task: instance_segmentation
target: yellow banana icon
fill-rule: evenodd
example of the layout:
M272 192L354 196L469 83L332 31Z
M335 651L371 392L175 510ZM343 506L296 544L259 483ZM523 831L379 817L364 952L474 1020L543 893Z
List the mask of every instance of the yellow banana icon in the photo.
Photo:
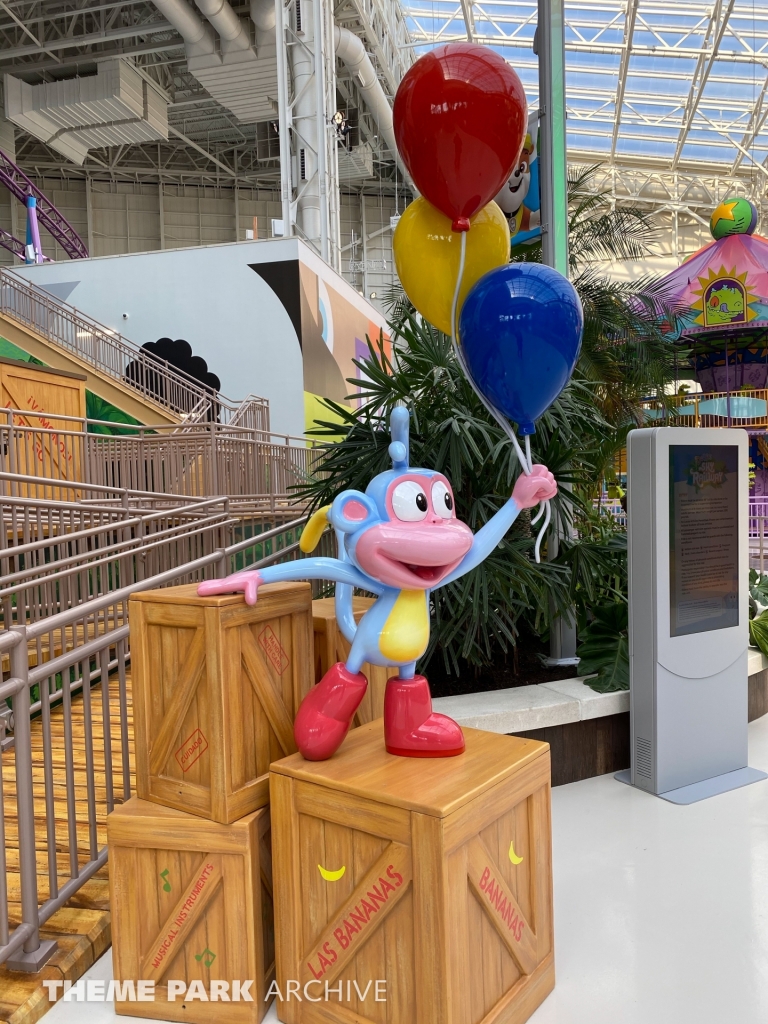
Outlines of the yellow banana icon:
M323 879L327 881L337 881L341 879L345 873L347 866L343 866L339 869L334 871L329 870L318 864L318 868Z
M524 858L516 855L514 849L513 840L510 844L509 853L509 858L511 862L515 865L521 864Z

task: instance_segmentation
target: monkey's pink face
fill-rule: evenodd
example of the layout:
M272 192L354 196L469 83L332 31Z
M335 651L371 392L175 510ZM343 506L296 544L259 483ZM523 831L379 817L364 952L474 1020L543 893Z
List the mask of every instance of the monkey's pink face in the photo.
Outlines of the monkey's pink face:
M390 519L386 522L373 525L362 534L355 548L355 558L364 572L387 585L401 589L429 589L435 587L455 569L473 545L473 535L468 526L456 518L452 490L447 479L439 475L430 478L422 475L405 474L393 481L386 494L386 504Z

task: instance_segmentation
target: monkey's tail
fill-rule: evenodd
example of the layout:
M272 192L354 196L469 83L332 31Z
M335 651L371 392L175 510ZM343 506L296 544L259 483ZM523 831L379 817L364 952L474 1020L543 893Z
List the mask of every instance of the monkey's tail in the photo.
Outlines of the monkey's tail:
M320 540L322 534L329 525L328 514L332 506L329 504L319 509L313 513L303 531L299 541L300 550L305 553L310 553L315 549Z
M353 608L353 595L354 589L350 584L335 583L335 609L337 620L343 636L351 644L357 631ZM303 531L299 541L300 550L305 553L311 553L316 547L324 531L330 524L328 515L332 506L328 504L314 512ZM345 562L349 560L346 553L343 533L336 530L338 560Z

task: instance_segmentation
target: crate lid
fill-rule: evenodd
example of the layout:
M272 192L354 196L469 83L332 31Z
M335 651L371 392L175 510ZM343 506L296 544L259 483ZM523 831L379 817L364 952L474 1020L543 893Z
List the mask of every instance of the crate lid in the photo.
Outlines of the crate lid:
M34 375L39 374L57 376L84 381L88 380L87 375L64 369L42 365L39 363L33 363L28 360L16 359L9 357L0 357L0 364L18 367L27 371L31 371Z
M131 601L138 601L179 605L188 605L227 608L245 605L243 593L237 593L205 597L197 595L197 582L178 586L141 591L131 596ZM303 594L311 601L311 584L307 582L283 582L279 583L264 584L259 587L257 604L275 597L282 598L288 593Z
M463 727L466 745L464 754L448 758L413 758L396 756L386 752L383 735L383 720L379 719L351 731L336 754L330 760L313 762L295 754L271 764L270 771L371 800L443 818L477 798L487 790L515 774L538 758L547 755L550 745L538 741Z
M253 820L269 815L267 806L250 813L230 824L223 824L186 812L138 798L134 796L107 815L108 844L137 847L215 853L243 853L249 848L249 831Z
M336 620L335 601L334 597L318 598L313 600L312 605L313 618L317 619ZM375 599L358 596L353 596L352 604L354 614L358 619L374 605Z

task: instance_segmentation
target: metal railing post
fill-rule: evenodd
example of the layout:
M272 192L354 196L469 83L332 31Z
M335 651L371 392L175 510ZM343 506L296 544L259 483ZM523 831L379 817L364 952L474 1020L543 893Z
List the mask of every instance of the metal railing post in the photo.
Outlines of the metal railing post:
M229 497L225 496L223 506L224 504L225 522L219 528L219 545L221 552L221 557L216 566L216 573L218 578L223 578L229 574L230 566L230 560L226 552L227 528L226 523L229 519Z
M217 496L220 494L219 487L219 474L216 425L214 422L210 422L209 427L211 446L211 485L212 487L211 494Z
M8 426L8 442L9 472L13 474L17 473L17 456L14 426L14 415L10 408L7 412ZM12 482L9 490L10 496L18 496L19 492L18 484Z
M38 972L58 948L55 940L40 940L33 785L30 716L30 693L28 685L24 685L14 697L14 753L15 763L22 923L32 929L21 950L12 955L6 962L7 969L32 973ZM11 675L28 683L29 663L26 626L13 627L14 632L20 634L20 642L10 651Z
M758 519L759 527L759 556L760 574L762 575L764 571L764 545L765 525L766 521L765 517L761 517Z

